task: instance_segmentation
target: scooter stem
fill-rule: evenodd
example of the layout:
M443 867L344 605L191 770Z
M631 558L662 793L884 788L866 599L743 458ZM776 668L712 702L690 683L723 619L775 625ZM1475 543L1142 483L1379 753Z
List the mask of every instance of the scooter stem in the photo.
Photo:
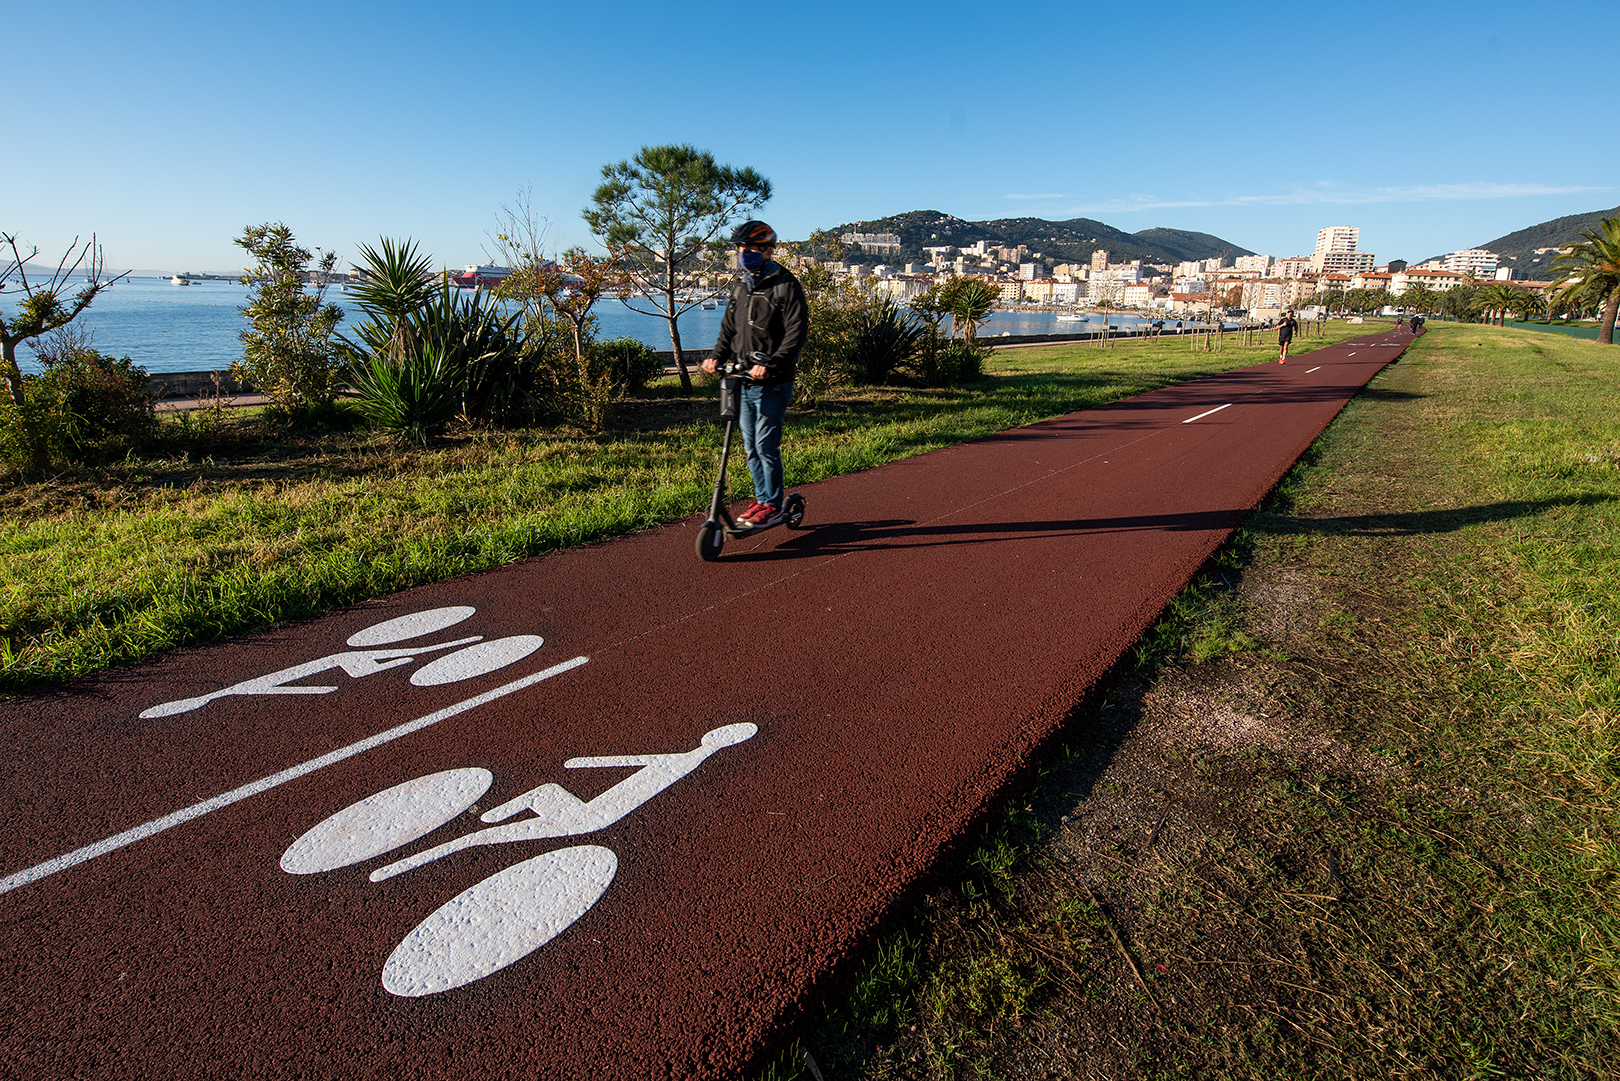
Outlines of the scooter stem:
M709 522L720 523L725 515L726 493L726 479L729 460L729 452L736 422L728 420L723 438L722 455L709 518Z

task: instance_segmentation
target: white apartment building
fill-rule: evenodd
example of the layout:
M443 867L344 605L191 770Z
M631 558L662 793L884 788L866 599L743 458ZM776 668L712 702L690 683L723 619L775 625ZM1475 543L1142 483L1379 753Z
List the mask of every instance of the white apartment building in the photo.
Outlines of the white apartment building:
M939 265L947 261L947 257L955 250L952 245L926 247L922 249L932 263Z
M1198 277L1202 274L1203 267L1201 261L1184 261L1178 264L1174 273L1174 278L1178 280Z
M1054 303L1074 305L1088 297L1089 283L1085 281L1071 282L1054 281L1052 285L1051 299Z
M1357 250L1359 239L1359 227L1333 226L1320 229L1314 251L1316 255L1337 251L1345 252Z
M1489 279L1494 278L1498 266L1499 258L1495 253L1482 249L1469 249L1450 253L1444 257L1443 269L1460 274L1472 272L1476 278Z
M1090 268L1093 272L1108 269L1109 263L1109 251L1102 249L1097 249L1092 253L1090 261Z
M1240 256L1235 259L1234 268L1240 271L1256 271L1261 273L1262 275L1272 267L1274 261L1272 256L1268 254L1262 255Z
M1145 309L1150 308L1153 295L1153 286L1146 284L1125 284L1122 295L1122 302L1127 307Z
M1018 275L1021 280L1028 281L1033 281L1039 278L1045 277L1045 268L1043 264L1030 262L1019 264Z
M1276 260L1272 268L1272 278L1293 279L1302 277L1306 274L1314 272L1316 268L1311 258L1302 256Z
M1207 272L1214 272L1223 269L1225 265L1225 258L1220 256L1202 260L1200 266L1201 270Z
M1372 252L1328 252L1312 259L1320 273L1328 273L1350 275L1371 271L1376 264L1376 257Z
M1435 292L1446 292L1463 283L1463 277L1461 273L1431 268L1426 264L1422 267L1409 267L1405 270L1391 275L1389 290L1392 295L1399 296L1415 285L1421 285Z
M862 233L850 232L840 236L840 240L845 244L858 246L865 253L883 255L900 253L902 242L900 235L890 233Z
M1090 280L1095 281L1118 281L1134 283L1142 281L1144 276L1143 266L1138 262L1129 264L1112 266L1106 269L1093 271Z
M1359 227L1333 226L1319 230L1315 251L1311 259L1312 267L1319 273L1352 274L1370 270L1377 264L1374 254L1358 251Z
M923 294L934 284L931 277L917 275L898 275L879 281L874 289L880 295L886 295L900 302L905 302Z

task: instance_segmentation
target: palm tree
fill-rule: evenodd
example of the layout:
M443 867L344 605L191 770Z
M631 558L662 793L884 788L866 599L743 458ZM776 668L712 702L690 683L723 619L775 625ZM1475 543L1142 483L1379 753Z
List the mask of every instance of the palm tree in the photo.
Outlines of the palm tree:
M1586 300L1602 302L1602 321L1598 341L1612 345L1617 311L1620 306L1620 218L1606 218L1601 221L1598 229L1582 232L1585 242L1577 244L1554 261L1554 267L1564 271L1559 283Z
M1410 286L1401 296L1400 301L1407 309L1426 315L1435 310L1439 305L1439 297L1437 293L1425 286L1420 284Z
M1488 322L1494 321L1495 325L1503 325L1507 312L1519 306L1521 299L1521 291L1507 282L1492 282L1479 293L1478 300L1486 309Z
M997 298L997 293L989 288L985 283L975 278L959 277L951 280L941 291L941 302L950 313L956 326L961 328L964 340L969 344L973 344L977 327L987 319Z

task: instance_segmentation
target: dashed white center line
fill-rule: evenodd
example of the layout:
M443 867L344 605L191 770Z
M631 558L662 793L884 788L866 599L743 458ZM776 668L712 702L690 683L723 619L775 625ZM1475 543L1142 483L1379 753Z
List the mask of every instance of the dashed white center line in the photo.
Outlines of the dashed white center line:
M1309 374L1319 370L1321 370L1322 365L1308 370L1305 374Z
M1186 419L1181 423L1191 423L1230 407L1232 403L1228 403L1207 411L1191 418Z
M1351 356L1355 355L1355 351L1351 351L1351 352L1346 355Z

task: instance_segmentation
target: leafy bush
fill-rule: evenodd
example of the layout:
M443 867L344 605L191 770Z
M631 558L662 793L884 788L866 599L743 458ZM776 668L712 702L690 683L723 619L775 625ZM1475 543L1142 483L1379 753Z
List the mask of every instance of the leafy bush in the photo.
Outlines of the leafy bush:
M42 374L25 376L23 414L6 398L0 409L0 453L15 469L25 468L29 458L22 423L25 414L33 419L52 465L90 463L119 458L150 443L158 433L147 372L127 357L115 359L88 347L81 338L71 337L43 343L37 356L46 369Z
M340 307L323 302L336 255L325 253L316 264L314 292L306 290L311 252L299 246L287 225L269 224L248 227L236 242L257 260L240 280L253 289L248 302L241 310L249 325L241 334L245 355L232 365L232 374L269 397L276 411L290 418L299 416L310 406L333 402L340 388L342 366L332 334L344 316Z
M810 328L809 334L798 361L794 395L796 404L805 409L815 408L831 387L847 379L846 362L851 348L853 314L864 300L851 283L837 281L824 266L807 267L799 277L806 296Z
M633 393L643 390L648 381L662 374L663 365L652 348L639 340L627 336L595 342L593 346L594 350L610 363L613 381L627 392Z
M946 339L924 342L918 350L910 368L926 386L945 386L971 382L982 377L984 359L991 350L959 340Z

